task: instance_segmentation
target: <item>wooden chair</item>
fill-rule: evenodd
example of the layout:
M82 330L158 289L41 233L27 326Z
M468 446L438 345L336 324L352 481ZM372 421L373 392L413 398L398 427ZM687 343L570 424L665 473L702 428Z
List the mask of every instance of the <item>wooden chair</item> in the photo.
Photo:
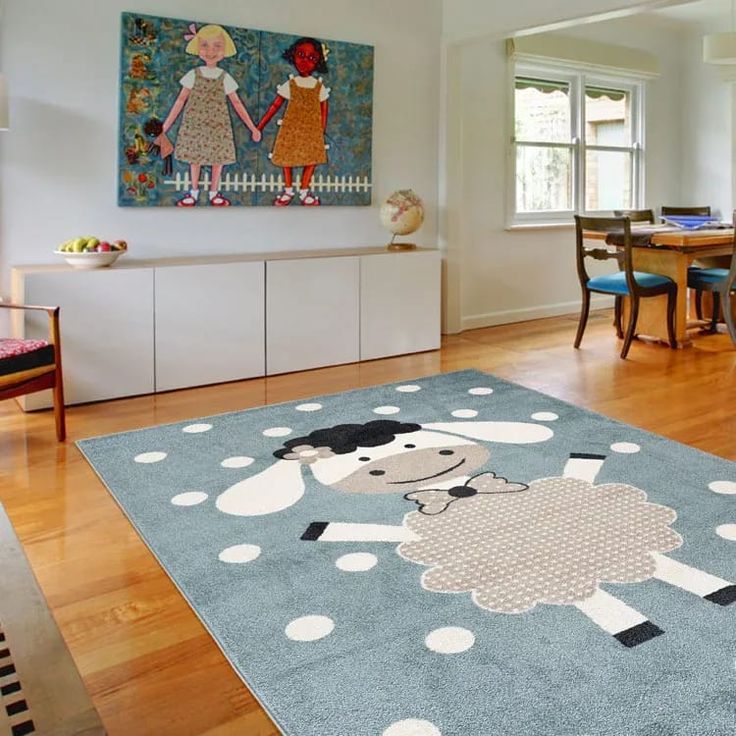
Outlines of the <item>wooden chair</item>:
M642 209L640 210L632 209L626 210L613 210L614 217L628 217L632 223L637 223L656 224L656 217L653 209ZM621 322L622 316L623 296L616 296L615 301L615 309L614 324L619 338L623 338L623 331Z
M668 296L667 322L670 346L676 349L675 322L675 312L677 296L677 284L670 278L657 274L634 271L632 254L631 223L629 217L611 218L583 217L575 215L577 269L582 291L582 308L574 348L579 348L589 316L591 292L613 295L619 297L629 296L631 309L621 354L622 359L627 357L631 343L636 333L640 299L663 295ZM586 248L584 240L585 231L623 233L623 251L614 252L604 247L596 248ZM585 260L589 257L598 260L616 259L624 268L617 272L591 278L587 272ZM617 310L621 309L622 299L617 299ZM617 317L620 326L620 313Z
M0 303L0 308L18 310L46 311L50 322L50 341L34 340L0 339L0 400L7 399L47 389L53 389L56 432L59 441L63 441L66 435L59 321L60 308Z
M628 217L632 223L644 223L655 224L656 220L654 210L650 209L643 209L641 210L614 210L613 213L615 217Z
M731 292L736 290L736 236L734 242L734 251L729 269L723 268L705 268L691 267L688 271L688 287L696 291L696 309L699 319L702 319L702 295L704 291L711 291L713 299L713 314L711 324L711 331L715 332L718 321L718 316L722 305L725 321L732 340L736 345L736 330L734 326L734 316L730 298ZM736 211L734 211L733 220L736 224Z
M710 206L683 207L671 206L662 206L661 211L662 216L710 216L712 214Z

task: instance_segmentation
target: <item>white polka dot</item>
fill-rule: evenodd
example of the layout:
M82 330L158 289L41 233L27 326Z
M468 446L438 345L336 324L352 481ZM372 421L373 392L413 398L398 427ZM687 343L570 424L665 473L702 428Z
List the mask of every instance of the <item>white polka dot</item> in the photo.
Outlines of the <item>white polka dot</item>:
M361 572L371 570L377 563L377 558L374 554L368 553L350 553L342 556L336 560L336 566L341 570L348 572Z
M432 651L443 654L454 654L466 651L474 645L475 641L475 637L473 633L465 628L457 627L446 627L436 629L429 633L425 639L425 645Z
M334 621L328 617L319 615L310 615L295 619L289 623L285 629L286 636L293 641L308 642L319 640L329 635L334 629Z
M206 432L212 429L213 425L204 423L199 423L186 426L181 430L184 432L193 434Z
M727 540L736 542L736 524L724 524L717 527L716 532L719 536Z
M393 406L380 406L373 409L373 413L381 415L390 415L395 414L400 412L400 408Z
M163 460L167 457L167 453L155 451L140 454L134 457L135 462L147 464L159 462Z
M306 412L312 412L321 410L323 407L323 405L319 403L306 403L297 406L296 409L297 411Z
M235 564L240 564L250 562L258 558L261 553L261 546L250 544L239 544L227 548L221 551L218 557L220 561Z
M730 481L715 481L709 484L709 489L714 492L719 494L732 495L736 495L736 482Z
M459 409L461 410L456 410L451 413L453 417L460 418L473 418L478 416L478 412L474 410L468 409Z
M190 492L185 492L175 495L171 500L171 504L178 506L194 506L202 503L208 498L208 494L200 491L188 491Z
M246 467L250 465L254 462L254 458L245 456L236 456L225 459L221 462L221 466L227 468L242 468Z
M538 421L555 421L559 419L558 415L552 412L538 412L531 415L531 419Z
M442 736L440 730L434 725L426 720L412 719L406 719L392 724L382 732L382 736Z
M638 453L641 449L639 445L634 443L626 442L618 442L611 445L610 448L613 452L624 454L633 454Z
M469 390L468 393L475 396L480 396L489 395L493 393L493 389L488 387L477 387Z
M265 436L270 437L281 437L286 436L292 433L293 429L286 427L274 427L265 430L261 433Z
M411 384L413 385L404 385L396 387L396 391L404 393L411 393L416 392L421 390L421 386Z

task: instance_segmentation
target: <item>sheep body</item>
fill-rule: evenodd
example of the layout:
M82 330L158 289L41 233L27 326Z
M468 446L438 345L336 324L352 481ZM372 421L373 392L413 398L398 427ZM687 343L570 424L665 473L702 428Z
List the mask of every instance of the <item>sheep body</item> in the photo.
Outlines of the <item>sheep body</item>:
M541 603L562 605L573 604L591 597L601 582L633 583L651 578L656 568L652 553L668 553L682 544L682 539L670 526L677 514L670 508L648 502L645 492L630 485L617 483L598 485L568 476L534 480L525 491L518 492L519 484L510 484L488 473L473 480L477 495L452 499L441 513L430 514L414 511L406 515L403 523L420 538L400 545L397 552L407 560L430 567L422 576L422 585L430 591L450 593L472 592L473 601L484 609L505 613L522 613Z

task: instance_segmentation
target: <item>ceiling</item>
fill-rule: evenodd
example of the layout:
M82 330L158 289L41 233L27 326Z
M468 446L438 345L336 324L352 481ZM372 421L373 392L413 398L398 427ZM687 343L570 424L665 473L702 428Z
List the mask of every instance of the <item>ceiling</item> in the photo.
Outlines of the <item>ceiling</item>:
M664 8L652 11L652 15L663 17L686 24L696 26L708 26L723 24L723 30L729 30L731 26L732 0L695 0L697 1Z

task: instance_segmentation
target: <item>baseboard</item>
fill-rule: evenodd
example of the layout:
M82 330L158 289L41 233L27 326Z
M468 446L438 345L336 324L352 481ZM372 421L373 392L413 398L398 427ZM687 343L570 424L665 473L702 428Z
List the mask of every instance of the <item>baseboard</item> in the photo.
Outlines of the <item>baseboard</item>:
M562 303L487 313L488 314L471 315L463 317L461 321L461 331L544 318L564 315L578 312L580 308L580 301L571 301ZM613 297L600 296L591 298L591 309L613 308L614 304Z

